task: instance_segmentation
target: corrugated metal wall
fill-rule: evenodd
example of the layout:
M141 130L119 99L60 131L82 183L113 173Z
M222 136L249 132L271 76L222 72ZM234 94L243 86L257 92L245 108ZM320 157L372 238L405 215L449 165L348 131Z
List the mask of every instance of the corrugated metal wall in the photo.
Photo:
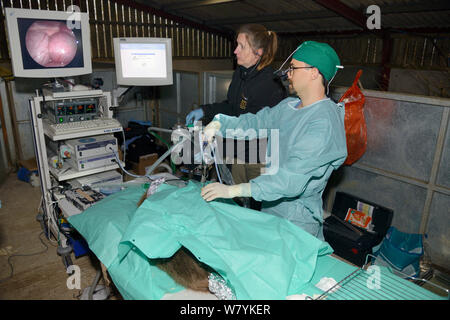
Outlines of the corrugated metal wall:
M231 57L233 50L233 38L227 35L178 17L168 15L143 5L133 3L126 0L117 0L113 1L103 0L26 0L20 1L0 0L0 61L6 61L10 60L5 23L4 8L8 7L60 11L68 11L72 5L77 6L81 12L89 12L92 58L94 62L114 62L113 43L113 37L172 37L172 55L176 58L213 58L218 59ZM31 79L14 79L5 80L10 84L13 101L11 111L15 117L11 120L16 129L11 135L17 139L16 151L18 155L13 160L33 158L34 154L32 142L27 100L33 93L35 88L40 86L39 80ZM123 125L127 125L129 119L147 119L146 108L148 101L142 98L142 93L128 94L128 98L117 111L117 116ZM109 84L109 80L114 78L114 74L111 70L106 72L100 72L105 80L104 90L111 90L116 83ZM99 73L95 69L91 77ZM15 89L18 85L20 88L19 92Z
M4 20L4 7L10 7L65 11L72 5L78 6L82 12L89 12L91 31L92 57L94 61L114 61L112 38L117 37L171 37L173 42L173 57L212 58L229 58L233 56L234 46L233 36L178 17L167 14L143 5L124 0L4 0L0 0L0 26ZM391 67L446 70L448 62L447 54L450 50L450 37L437 34L391 33L392 45L392 50L389 63ZM357 65L381 65L382 57L383 41L380 35L370 34L340 34L336 32L330 35L300 36L285 34L281 35L277 56L277 60L283 61L302 41L318 39L327 42L335 48L344 64ZM0 28L0 60L8 60L9 56L6 44L6 34L4 28Z
M113 61L113 37L167 37L172 38L173 57L196 57L219 58L228 58L232 56L233 49L233 40L229 35L221 33L182 19L168 15L163 16L149 7L122 0L111 1L106 0L26 0L20 1L0 0L0 26L4 24L4 7L65 11L73 5L78 6L81 12L89 12L91 35L92 55L93 61ZM0 27L0 60L9 60L5 28Z
M394 213L392 225L404 232L427 234L426 249L434 264L447 268L450 264L450 242L449 238L450 222L448 218L450 207L450 130L449 125L450 99L434 98L363 90L366 100L364 107L364 113L367 125L367 151L357 162L350 166L343 166L331 176L324 197L327 210L331 212L335 191L342 191L392 209ZM335 91L334 98L339 98L344 92L346 87Z
M437 35L417 35L391 34L392 44L392 48L389 65L395 67L417 69L426 69L447 70L447 56L450 51L450 38ZM279 53L279 57L288 57L291 52L301 43L306 40L315 40L329 43L337 52L343 64L356 65L380 65L382 61L383 39L375 35L364 35L342 36L312 36L308 37L304 36L285 36L280 38Z

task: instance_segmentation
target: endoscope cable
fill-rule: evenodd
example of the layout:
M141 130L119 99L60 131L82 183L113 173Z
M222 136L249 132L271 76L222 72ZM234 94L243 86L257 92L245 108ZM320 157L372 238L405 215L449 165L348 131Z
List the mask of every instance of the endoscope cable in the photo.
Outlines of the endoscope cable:
M150 177L151 172L157 167L159 166L164 159L168 156L169 156L173 149L184 142L183 138L181 141L169 148L167 152L165 153L153 164L152 165L148 171L148 173L144 175L138 175L131 173L125 169L125 168L122 164L117 154L114 149L110 145L109 148L113 154L117 163L123 172L124 172L128 175L137 178L146 178L150 180L150 181L154 181L155 180Z
M7 261L10 268L10 275L2 279L0 279L0 284L1 284L13 277L14 271L13 266L11 260L14 257L21 257L32 256L44 253L48 250L48 246L44 243L41 237L42 234L46 235L45 234L43 230L39 235L39 239L41 242L45 247L45 249L41 251L35 253L27 254L13 254L9 256Z

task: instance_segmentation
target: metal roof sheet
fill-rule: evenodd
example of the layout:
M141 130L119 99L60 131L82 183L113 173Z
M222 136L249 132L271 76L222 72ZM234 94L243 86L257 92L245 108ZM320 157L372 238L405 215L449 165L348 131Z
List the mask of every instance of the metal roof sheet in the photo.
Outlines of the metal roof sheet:
M362 29L350 19L355 16L364 21L370 16L366 11L370 5L376 5L380 7L382 28L450 28L450 1L444 0L432 0L426 1L420 0L342 0L338 1L326 0L225 0L155 0L151 1L137 0L135 1L153 6L164 11L211 26L225 30L235 30L240 24L249 23L261 23L271 30L279 32L303 32L340 31Z

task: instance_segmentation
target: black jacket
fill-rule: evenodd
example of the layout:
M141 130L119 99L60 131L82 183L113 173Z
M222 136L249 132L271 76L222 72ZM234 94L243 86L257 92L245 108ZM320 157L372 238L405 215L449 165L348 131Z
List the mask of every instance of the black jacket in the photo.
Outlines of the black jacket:
M276 105L282 100L287 97L287 92L285 88L281 83L279 79L275 79L273 74L274 70L270 65L258 71L255 67L246 68L242 66L238 66L233 74L232 80L227 93L227 100L219 103L215 103L201 106L204 112L204 116L202 120L205 126L213 119L215 115L220 113L232 116L238 116L249 112L256 113L263 108L267 106L271 107ZM241 107L241 100L246 100Z
M253 66L249 68L238 66L233 74L232 80L227 93L227 100L220 103L215 103L201 106L204 112L204 116L202 120L205 125L212 121L215 115L220 113L232 116L238 116L250 112L255 114L260 110L267 106L272 107L276 105L282 100L287 97L287 90L282 84L278 77L274 77L273 73L274 71L272 67L268 66L259 71ZM256 145L248 141L242 141L238 143L244 143L245 156L236 152L240 149L236 140L234 142L234 158L238 158L246 163L250 162L249 154L257 154L257 162L260 163L265 158L260 155L265 154L267 142L267 139L258 139L255 149L250 150L250 146ZM226 138L221 142L222 138L218 138L218 142L222 145L223 159L228 154L226 148Z

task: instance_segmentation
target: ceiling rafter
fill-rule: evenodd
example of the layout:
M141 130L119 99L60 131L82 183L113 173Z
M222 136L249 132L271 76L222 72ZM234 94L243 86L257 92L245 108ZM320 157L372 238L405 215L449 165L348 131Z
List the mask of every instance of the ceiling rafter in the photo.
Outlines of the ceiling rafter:
M122 4L131 7L160 16L161 17L166 18L178 23L200 29L209 32L220 34L227 38L232 38L232 33L210 27L198 22L182 17L183 16L173 14L168 12L136 1L128 0L115 0L118 4Z
M271 29L280 33L289 33L306 31L304 23L301 29L296 28L296 21L305 21L307 25L311 25L327 23L336 23L338 27L334 28L337 32L342 31L354 30L367 31L366 21L369 15L365 11L365 5L346 4L343 0L309 0L310 4L304 3L296 7L292 6L290 11L286 5L283 6L285 12L272 13L265 7L260 6L263 2L251 0L180 0L167 2L162 0L134 0L138 2L152 6L171 15L194 22L204 27L219 30L230 35L235 32L234 26L249 23L255 23L270 24ZM450 0L428 0L424 2L408 1L407 4L391 3L379 4L382 17L390 17L385 22L391 24L396 21L396 16L406 21L404 16L409 14L413 16L430 14L430 18L438 12L445 15L450 11ZM241 12L247 12L248 16L238 16L232 9L229 16L223 14L219 6L227 6L228 10L235 7ZM414 25L406 25L403 27L425 27L427 22ZM393 28L384 25L382 30ZM201 10L208 7L214 7L210 10ZM276 0L281 3L285 0ZM219 15L220 18L212 18Z
M433 12L440 11L438 12L446 11L450 11L450 2L447 0L441 0L437 1L436 0L432 1L428 1L425 3L413 3L406 5L408 6L402 5L387 5L381 6L381 15L396 14L420 13Z
M366 26L366 16L360 12L350 7L338 0L314 0L315 2L332 11L338 14L351 22L357 26L364 29Z
M264 15L248 16L233 18L204 20L204 24L212 26L229 25L235 25L247 23L258 23L283 21L302 20L314 20L339 17L343 17L330 10L320 10L322 11L306 12L300 12ZM439 11L440 12L450 10L450 1L444 0L446 1L432 1L426 4L419 3L408 5L407 7L398 5L386 5L382 7L382 15L408 14L409 13L422 13Z
M353 29L349 30L329 31L314 31L298 32L294 31L286 32L277 32L278 35L283 36L292 36L296 37L309 36L333 36L342 35L365 34L369 34L379 36L383 36L388 31L392 33L397 33L399 34L404 33L427 34L443 34L450 33L450 27L416 27L412 28L387 28L384 30L367 30Z
M208 25L232 25L248 23L258 23L279 21L300 20L318 19L325 18L329 18L340 17L333 12L327 11L319 11L317 12L293 13L287 13L272 15L267 15L249 16L237 18L227 19L220 19L210 20L204 21Z
M207 6L224 4L229 3L236 2L240 2L243 0L193 0L191 1L186 1L164 5L160 6L162 10L173 10L188 9Z

